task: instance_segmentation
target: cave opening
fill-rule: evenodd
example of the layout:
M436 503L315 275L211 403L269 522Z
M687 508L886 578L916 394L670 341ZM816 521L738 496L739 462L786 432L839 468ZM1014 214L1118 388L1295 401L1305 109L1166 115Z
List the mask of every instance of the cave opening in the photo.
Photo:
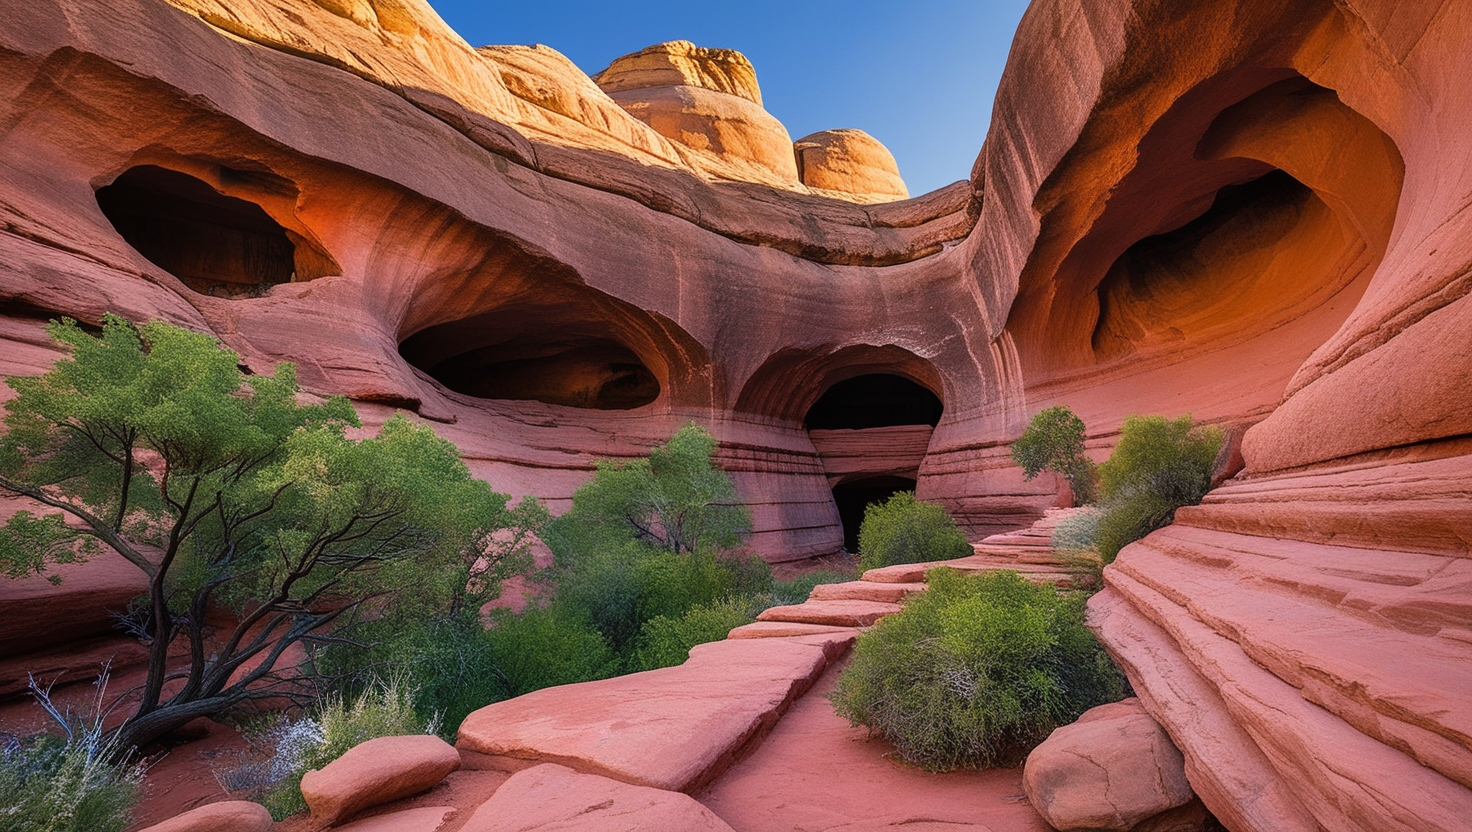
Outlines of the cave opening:
M916 479L896 476L876 476L847 480L834 485L832 491L842 525L844 548L851 553L857 553L859 533L866 508L871 504L882 502L901 491L915 491Z
M544 309L517 303L477 316L430 327L402 341L399 354L452 391L479 398L530 401L588 409L629 410L654 402L661 393L660 381L636 352L609 332L609 324L578 315L576 308Z
M256 203L221 194L206 182L188 174L151 165L131 168L95 192L103 214L127 243L154 264L173 275L191 289L202 294L228 298L260 296L273 285L291 282L295 275L295 247L287 232Z
M943 414L943 403L934 392L907 378L892 374L876 373L857 376L832 384L808 411L805 422L807 430L863 429L912 425L928 425L934 428Z

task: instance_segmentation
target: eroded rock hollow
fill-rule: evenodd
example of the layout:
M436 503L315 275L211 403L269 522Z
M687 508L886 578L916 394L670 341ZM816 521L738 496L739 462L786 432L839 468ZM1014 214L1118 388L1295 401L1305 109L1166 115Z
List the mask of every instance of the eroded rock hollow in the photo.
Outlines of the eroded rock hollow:
M548 47L470 47L419 0L344 4L298 0L0 0L0 374L41 374L59 355L42 330L48 317L163 319L217 335L253 369L292 360L309 390L349 395L372 424L409 409L459 446L478 477L561 511L596 459L635 456L692 419L710 427L754 519L753 546L773 562L833 553L852 540L853 502L905 486L946 505L973 537L1025 526L1054 502L1054 482L1024 480L1007 451L1033 412L1060 402L1080 413L1102 458L1127 413L1162 413L1244 428L1245 471L1120 556L1091 605L1093 624L1182 754L1193 791L1231 830L1464 829L1472 813L1472 340L1472 49L1467 4L1308 0L1292 3L1035 0L1016 36L989 133L969 179L911 199L886 149L862 131L835 129L794 141L762 105L754 67L739 54L675 41L626 56L592 79ZM0 631L6 652L46 649L108 629L102 598L129 597L129 582L100 572L69 583L85 596L39 639ZM47 586L6 587L15 609L46 609Z

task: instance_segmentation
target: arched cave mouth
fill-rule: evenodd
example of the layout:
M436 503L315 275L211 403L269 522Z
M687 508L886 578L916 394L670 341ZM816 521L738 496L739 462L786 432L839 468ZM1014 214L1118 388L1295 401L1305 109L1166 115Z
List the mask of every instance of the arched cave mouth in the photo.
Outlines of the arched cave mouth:
M578 320L573 310L547 310L516 304L474 317L432 326L413 335L400 344L400 355L452 391L484 399L536 401L548 404L603 410L629 410L653 403L661 393L660 381L640 357L596 320Z
M900 491L915 491L916 479L893 476L879 476L845 481L834 485L832 491L842 525L845 550L851 553L857 553L859 532L866 508L871 504L884 501Z
M829 387L807 413L805 421L807 430L863 429L909 425L937 425L943 413L943 406L939 397L929 389L905 377L891 374L876 373L862 375L838 382Z
M1221 188L1204 214L1176 229L1139 240L1116 260L1098 286L1099 315L1091 339L1097 360L1109 361L1152 347L1165 347L1208 329L1231 323L1250 330L1279 309L1290 308L1333 279L1327 275L1315 281L1324 263L1304 262L1288 264L1282 254L1288 240L1325 239L1339 244L1315 249L1333 251L1350 244L1336 233L1343 226L1312 190L1282 170L1274 170L1251 181Z
M256 203L222 194L206 182L188 174L151 165L142 165L129 169L95 193L99 208L126 242L151 262L173 275L191 289L202 294L231 298L262 296L271 286L294 280L296 248L285 230Z

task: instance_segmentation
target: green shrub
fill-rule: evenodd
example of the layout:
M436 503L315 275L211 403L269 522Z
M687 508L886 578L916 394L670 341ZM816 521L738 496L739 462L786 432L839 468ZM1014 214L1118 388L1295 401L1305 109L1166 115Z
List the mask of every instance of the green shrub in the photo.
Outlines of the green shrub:
M1104 511L1099 521L1096 538L1097 547L1103 562L1110 563L1125 545L1171 523L1178 507L1198 504L1210 489L1212 468L1224 437L1219 428L1196 426L1189 415L1174 420L1158 417L1129 416L1122 425L1120 440L1110 458L1099 468Z
M775 582L771 588L772 606L800 604L806 600L817 585L852 581L858 578L856 570L843 571L835 570L820 570L783 581Z
M897 564L918 563L953 559L973 554L972 548L955 522L940 505L915 500L913 492L898 492L883 503L871 504L866 510L859 534L859 571Z
M619 672L618 657L582 610L560 603L544 608L530 607L520 615L499 614L491 628L483 636L489 646L507 698L547 687L606 678Z
M660 616L645 622L638 637L630 670L639 671L679 665L687 659L690 649L699 644L725 639L731 629L753 622L757 613L765 606L762 599L747 597L733 597L693 607L677 617Z
M264 763L248 764L219 776L227 788L251 790L278 820L307 809L299 787L306 772L323 767L357 745L378 737L440 732L439 718L423 719L415 707L415 690L401 678L377 682L349 703L340 695L328 696L311 716L278 722L257 740L270 748L271 755Z
M1051 536L1051 545L1057 551L1063 553L1083 553L1096 551L1096 542L1100 520L1103 512L1095 507L1086 507L1078 509L1058 523Z
M1096 496L1096 467L1084 454L1085 424L1067 406L1056 406L1042 411L1036 415L1011 449L1013 459L1024 471L1026 480L1030 480L1046 469L1065 477L1068 481L1078 504L1092 503Z
M96 733L67 740L48 736L28 738L0 737L0 827L11 832L121 832L132 824L132 810L137 801L144 770L143 766L110 762L111 749L99 741Z
M1015 765L1056 727L1071 722L1090 707L1122 698L1123 680L1083 622L1083 596L1028 583L1012 571L969 577L940 567L929 574L930 590L910 598L902 612L889 617L859 638L851 665L844 672L832 697L837 713L890 740L904 759L927 770Z

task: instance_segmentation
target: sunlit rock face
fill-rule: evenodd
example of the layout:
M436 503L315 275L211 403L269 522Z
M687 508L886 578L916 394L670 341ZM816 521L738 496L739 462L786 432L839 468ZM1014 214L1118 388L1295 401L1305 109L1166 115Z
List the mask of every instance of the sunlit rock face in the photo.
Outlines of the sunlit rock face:
M1027 483L1007 452L1032 413L1062 402L1082 415L1101 459L1127 413L1157 413L1246 428L1243 473L1118 558L1091 606L1094 625L1183 756L1193 791L1232 829L1461 829L1472 814L1472 611L1468 550L1472 535L1472 249L1471 23L1456 7L1371 0L1288 3L1038 0L1022 22L996 102L994 122L968 181L900 202L906 192L883 148L844 130L793 141L762 107L751 64L733 53L669 43L618 60L595 81L548 47L470 47L420 1L62 0L5 4L0 31L0 374L40 374L59 356L42 331L48 317L164 319L219 335L256 372L292 360L308 389L351 396L371 426L401 408L433 423L496 488L563 508L599 458L631 458L695 419L720 439L719 459L753 509L753 546L774 562L831 553L844 545L843 505L904 484L947 506L974 537L1031 523L1055 498L1047 476ZM107 630L102 598L129 591L102 576L49 589L20 581L0 588L32 603L78 586L65 622L69 639ZM829 422L825 395L874 384L845 402L852 423Z

